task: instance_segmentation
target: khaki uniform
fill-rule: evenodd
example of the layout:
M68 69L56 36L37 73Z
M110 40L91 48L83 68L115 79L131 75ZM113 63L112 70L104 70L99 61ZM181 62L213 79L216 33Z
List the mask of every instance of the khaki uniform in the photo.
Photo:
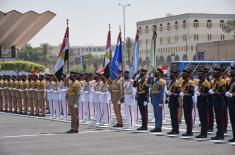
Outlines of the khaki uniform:
M68 103L71 115L71 129L74 130L78 130L79 126L79 120L78 116L79 118L78 104L80 93L79 95L81 84L77 81L73 82L71 82L69 83L68 96Z
M9 81L5 80L3 82L3 92L2 90L3 96L3 103L4 111L7 111L8 105L7 90L8 92L7 88L8 90L7 86L8 88L8 82Z
M121 109L120 98L122 97L121 84L121 80L119 79L117 79L113 81L111 87L111 99L112 101L115 114L116 115L117 123L121 125L123 124L122 119L121 113Z
M22 85L21 89L22 89L21 95L22 97L24 110L24 114L27 114L28 112L28 93L29 81L27 80L23 82Z
M22 90L23 81L19 80L17 85L16 96L17 100L17 104L19 108L19 113L22 113L22 97L21 90L22 92L21 88Z
M17 90L18 80L15 80L13 83L11 93L12 97L12 101L14 110L13 112L17 112L17 106L18 108L17 103L17 98L16 94Z
M13 82L11 79L9 82L8 80L7 87L7 92L6 90L7 94L7 107L10 109L7 111L12 112L12 97L11 93L13 84Z
M41 81L37 84L37 86L38 92L37 90L38 94L37 95L39 107L41 110L42 117L43 116L45 116L45 94L46 84L45 80Z
M30 109L30 115L33 115L34 113L34 105L33 107L34 103L34 89L33 91L34 87L34 81L29 81L28 89L29 87L28 94L28 102Z
M3 86L4 81L2 80L0 80L0 111L3 111L3 100L4 102L3 98L4 100L3 96L3 92L4 84Z

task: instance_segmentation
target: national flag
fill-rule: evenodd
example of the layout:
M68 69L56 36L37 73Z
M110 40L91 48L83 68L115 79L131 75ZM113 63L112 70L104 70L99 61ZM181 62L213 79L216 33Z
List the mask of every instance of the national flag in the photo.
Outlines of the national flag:
M120 32L118 37L117 44L116 44L114 56L112 60L111 69L111 80L115 80L117 77L119 71L120 63L122 66L122 43L121 36L121 32Z
M154 30L151 42L151 51L150 55L151 65L152 68L156 67L156 39L157 35L156 30Z
M106 47L106 52L104 58L104 66L105 66L110 62L111 56L111 33L109 29L108 33Z
M67 27L63 40L60 50L60 52L56 63L54 67L55 72L55 76L56 76L58 80L60 80L62 76L64 65L67 60L68 62L69 56L69 28Z
M132 78L134 74L136 74L138 72L139 58L139 36L138 31L137 31L135 39L134 49L133 56L132 64L130 68L130 78Z

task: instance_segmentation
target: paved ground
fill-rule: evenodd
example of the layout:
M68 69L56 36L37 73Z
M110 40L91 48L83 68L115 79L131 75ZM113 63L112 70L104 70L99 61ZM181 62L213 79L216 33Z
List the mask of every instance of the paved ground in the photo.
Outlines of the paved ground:
M119 131L106 128L101 130L95 128L87 125L81 125L80 132L79 134L65 134L64 132L69 129L70 123L55 120L43 119L39 118L6 113L0 113L0 155L71 155L84 154L90 155L94 154L99 155L103 154L112 155L122 155L126 154L141 155L155 154L166 155L172 154L177 155L181 155L185 154L196 155L200 154L203 155L211 154L215 155L219 154L228 155L234 155L235 147L229 144L215 144L210 141L198 142L193 139L189 140L182 139L179 137L173 138L165 136L157 136L150 133L134 133L130 131ZM163 128L165 133L170 130L169 119L168 113ZM196 131L200 131L197 122L194 129ZM231 138L230 131L229 133L229 137L226 137L226 141ZM182 134L185 127L181 125ZM152 126L150 122L150 129Z

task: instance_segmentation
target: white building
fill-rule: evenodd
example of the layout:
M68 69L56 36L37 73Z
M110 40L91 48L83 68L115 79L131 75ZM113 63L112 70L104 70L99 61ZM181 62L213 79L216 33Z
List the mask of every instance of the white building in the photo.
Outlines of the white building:
M229 40L235 38L235 32L227 33L222 30L224 23L229 20L235 20L235 14L214 14L192 13L171 16L149 20L141 21L137 22L137 26L140 34L140 58L144 61L148 63L150 58L151 44L151 39L153 35L153 30L156 29L157 35L156 51L156 55L157 63L164 64L168 63L174 60L193 60L196 56L196 44L206 42L224 40Z

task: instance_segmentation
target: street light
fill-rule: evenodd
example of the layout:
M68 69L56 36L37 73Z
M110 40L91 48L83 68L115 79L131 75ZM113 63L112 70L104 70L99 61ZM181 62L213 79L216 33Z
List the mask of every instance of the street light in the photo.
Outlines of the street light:
M119 3L118 5L122 7L123 9L123 26L124 36L123 40L124 38L124 44L125 42L125 38L126 40L125 35L125 11L126 7L130 6L130 4L124 4L126 5ZM123 54L124 58L124 68L125 70L126 62L126 54L127 53L123 52L124 56ZM125 49L125 48L124 47L124 49Z

